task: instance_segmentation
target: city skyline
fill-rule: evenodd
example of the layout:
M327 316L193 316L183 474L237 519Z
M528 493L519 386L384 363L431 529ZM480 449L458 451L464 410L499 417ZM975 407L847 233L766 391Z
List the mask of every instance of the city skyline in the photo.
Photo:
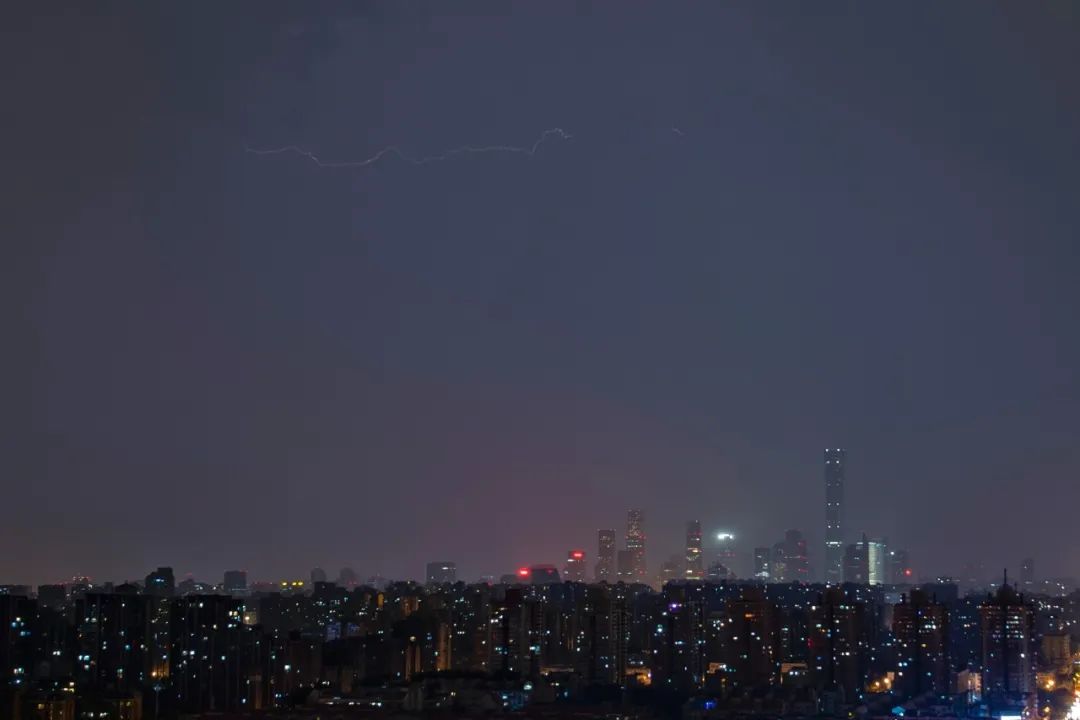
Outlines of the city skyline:
M2 430L0 536L0 580L36 584L71 577L134 578L163 563L202 579L236 567L267 579L349 566L366 576L421 577L427 562L449 560L466 579L540 562L562 567L568 550L580 547L595 564L598 529L614 529L622 550L628 509L645 511L649 580L671 556L685 557L686 521L737 535L740 573L750 572L754 550L801 530L817 578L824 548L822 449L847 448L843 541L887 539L928 577L982 564L986 577L1035 557L1039 577L1080 575L1080 541L1071 530L1080 501L1080 334L1078 330L1080 189L1080 20L1073 4L804 6L645 3L633 5L420 3L365 3L331 12L301 4L19 6L6 17L8 151L3 166Z

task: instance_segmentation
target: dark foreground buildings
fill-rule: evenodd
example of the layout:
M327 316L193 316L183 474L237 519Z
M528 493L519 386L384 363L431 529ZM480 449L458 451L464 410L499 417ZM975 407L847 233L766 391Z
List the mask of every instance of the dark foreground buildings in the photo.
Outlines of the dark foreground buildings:
M559 582L557 570L537 565L504 585L450 583L441 563L433 565L429 584L343 587L330 582L247 585L230 576L229 592L193 584L185 595L166 568L151 573L146 587L43 586L38 594L0 595L0 718L173 718L210 713L248 714L295 706L361 708L369 714L427 712L495 713L523 708L621 708L626 714L663 713L694 717L751 714L848 717L850 712L886 716L899 706L909 713L1062 719L1060 698L1047 690L1072 692L1072 634L1080 627L1079 596L1027 598L1007 585L991 595L963 597L947 582L928 587L674 581L658 591L643 584ZM783 557L796 560L803 554L795 541Z

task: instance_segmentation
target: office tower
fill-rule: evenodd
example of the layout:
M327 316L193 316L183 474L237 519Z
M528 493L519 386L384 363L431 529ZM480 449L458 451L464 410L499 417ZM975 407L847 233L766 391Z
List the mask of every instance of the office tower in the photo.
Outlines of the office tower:
M617 567L616 578L618 582L632 583L637 582L635 570L635 553L631 550L619 550L617 554Z
M887 541L883 539L872 539L867 542L868 562L868 581L870 585L882 585L890 582Z
M687 575L684 566L684 560L680 557L676 555L670 557L661 564L658 579L661 587L672 581L683 579Z
M595 569L595 582L614 582L616 571L616 530L602 529L598 532L598 546L597 563Z
M316 567L311 570L310 577L312 587L317 583L323 583L327 582L327 574L325 570L320 567Z
M721 562L715 561L709 564L706 573L706 579L713 582L719 582L736 579L734 573L725 565Z
M247 588L247 578L246 571L238 570L228 570L224 572L223 584L223 588L226 594L244 593Z
M924 590L912 589L910 597L902 596L902 602L894 607L892 628L896 643L897 663L893 688L901 694L901 698L912 698L928 692L941 697L950 692L950 667L948 653L949 629L949 615L945 606L930 597Z
M149 595L160 597L170 597L174 595L175 591L175 581L173 571L171 567L159 567L157 570L147 575L145 581L144 592Z
M1036 691L1035 663L1037 652L1034 642L1034 608L1005 581L999 588L996 594L981 604L980 609L982 645L983 690L985 695L997 697L997 702L1004 701L1013 704L1023 696L1033 695Z
M686 536L685 575L687 579L698 580L704 578L704 560L702 552L702 534L701 523L695 520L687 522L686 529Z
M809 582L809 565L806 542L801 532L797 530L787 530L784 538L773 546L770 562L770 574L772 582L779 583L800 582L805 583Z
M772 552L770 548L766 547L759 547L754 549L754 568L753 575L756 580L766 583L771 582L771 562Z
M869 542L864 535L859 542L848 545L845 549L842 566L842 579L845 583L868 584L870 579Z
M914 572L910 564L910 557L907 550L889 550L889 568L888 572L891 584L897 585L906 584L915 583Z
M535 585L559 584L561 580L557 569L554 565L544 564L539 564L528 567L530 583Z
M1028 591L1034 590L1033 589L1035 579L1034 568L1034 561L1031 557L1023 559L1022 563L1020 580L1023 588Z
M628 512L628 518L626 538L626 549L633 554L633 572L636 582L647 583L646 570L646 536L644 530L644 516L643 511L634 509Z
M825 482L826 516L824 580L829 584L838 584L843 579L844 533L844 493L846 462L846 451L842 449L827 449L824 454L825 470Z
M735 546L735 538L734 534L725 531L721 531L716 534L717 550L716 561L727 569L729 578L734 579L737 577L737 554Z
M457 581L456 564L449 561L436 561L434 562L429 562L426 567L426 581L429 585L452 584Z
M566 563L563 575L563 580L569 582L586 582L586 554L583 550L577 549L568 551Z

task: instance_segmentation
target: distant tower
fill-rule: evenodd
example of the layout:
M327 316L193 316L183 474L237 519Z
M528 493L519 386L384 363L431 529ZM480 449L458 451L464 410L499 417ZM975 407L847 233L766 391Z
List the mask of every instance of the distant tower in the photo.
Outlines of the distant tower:
M1022 560L1021 575L1021 582L1025 590L1031 591L1035 582L1034 560L1029 557Z
M824 578L827 584L839 584L843 579L844 539L843 524L843 513L846 458L846 451L842 449L826 449L824 457L825 493L826 504L825 561Z
M327 573L320 567L316 567L310 572L310 577L312 586L320 582L327 582Z
M597 563L595 567L595 582L614 582L616 570L616 531L611 529L600 529L598 533L598 544Z
M685 575L687 579L699 580L704 578L704 562L702 552L702 536L701 523L695 520L687 522L686 529L686 538Z
M632 571L636 582L647 583L646 570L646 550L645 546L646 538L644 530L644 515L642 510L633 509L628 512L628 518L626 538L626 548L633 556Z
M562 577L563 581L574 582L585 582L586 578L586 554L583 550L575 549L568 551L567 558Z

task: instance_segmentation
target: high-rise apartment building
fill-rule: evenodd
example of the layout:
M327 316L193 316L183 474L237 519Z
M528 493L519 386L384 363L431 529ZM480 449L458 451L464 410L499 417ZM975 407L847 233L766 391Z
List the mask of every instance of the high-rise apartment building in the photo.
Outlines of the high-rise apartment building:
M949 615L945 606L930 597L924 590L915 589L910 592L910 597L902 596L902 602L894 607L892 628L896 641L897 664L894 687L904 697L914 697L930 693L940 696L950 693L950 669L948 652L949 630Z
M987 599L980 607L982 643L983 694L1010 700L1031 697L1036 691L1036 661L1037 651L1034 638L1034 607L1005 582L993 597Z
M824 580L830 584L839 584L843 578L844 536L844 487L846 479L846 451L842 449L825 449L824 464L826 514L825 553Z
M600 529L598 533L598 551L594 577L596 582L614 582L616 572L616 531L611 529Z
M704 561L702 547L702 531L700 521L687 521L686 530L686 542L685 575L687 579L698 580L704 578Z

